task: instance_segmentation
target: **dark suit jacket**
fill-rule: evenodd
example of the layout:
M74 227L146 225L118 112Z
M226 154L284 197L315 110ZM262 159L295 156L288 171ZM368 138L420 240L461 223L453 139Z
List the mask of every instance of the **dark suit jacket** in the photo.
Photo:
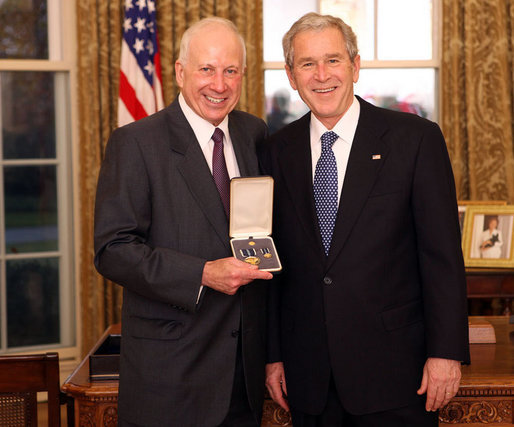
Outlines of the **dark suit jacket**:
M328 258L324 256L314 204L309 125L310 113L273 135L259 151L263 170L275 178L275 194L273 234L283 266L283 274L275 278L270 289L269 362L284 361L289 401L292 406L307 413L320 414L325 402L331 371L343 406L353 414L371 413L414 403L421 380L424 361L431 356L469 361L465 275L461 250L454 181L444 139L437 125L416 116L377 108L359 98L361 110L345 176L333 238Z
M221 423L229 407L235 363L237 338L240 329L249 400L257 418L261 413L264 385L266 284L254 282L244 287L233 297L204 288L200 302L196 304L205 261L231 256L228 225L219 194L200 146L176 99L169 107L147 118L115 130L108 143L98 182L95 217L95 265L102 275L123 286L122 333L119 404L120 419L147 426L215 426ZM266 136L267 130L263 121L243 112L235 111L229 115L229 129L241 175L250 176L259 174L254 145Z

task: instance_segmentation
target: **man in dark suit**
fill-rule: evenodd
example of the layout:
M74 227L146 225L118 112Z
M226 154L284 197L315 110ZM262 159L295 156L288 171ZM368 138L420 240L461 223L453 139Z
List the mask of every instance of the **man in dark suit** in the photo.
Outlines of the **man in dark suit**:
M154 115L115 130L108 144L98 183L95 218L95 265L101 274L123 286L122 331L119 401L119 426L259 426L264 392L266 283L253 279L271 279L271 274L232 257L229 243L228 206L229 177L258 175L255 144L267 135L264 121L240 111L232 111L239 100L245 64L244 42L232 22L219 18L209 18L196 23L184 33L179 58L176 63L176 77L182 93L171 105Z
M469 362L465 279L453 177L444 139L437 125L417 116L378 108L353 95L353 84L358 80L360 63L355 36L351 28L338 18L310 13L294 24L283 40L287 74L291 84L312 111L273 135L259 150L263 170L275 178L274 237L283 265L283 274L272 281L270 288L268 343L269 349L266 384L274 400L287 410L291 409L294 426L341 426L437 426L437 411L455 395L459 387L461 362Z

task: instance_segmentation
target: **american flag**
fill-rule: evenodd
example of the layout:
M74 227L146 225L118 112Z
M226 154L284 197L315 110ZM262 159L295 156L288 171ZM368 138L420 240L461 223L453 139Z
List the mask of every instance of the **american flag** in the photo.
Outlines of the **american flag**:
M163 108L162 83L159 48L157 34L155 0L124 0L124 11L123 34L121 53L120 77L118 111L118 125L120 126L142 118Z

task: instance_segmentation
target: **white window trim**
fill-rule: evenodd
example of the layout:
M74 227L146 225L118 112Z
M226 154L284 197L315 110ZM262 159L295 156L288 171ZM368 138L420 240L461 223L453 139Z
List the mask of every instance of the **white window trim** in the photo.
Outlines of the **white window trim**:
M440 107L441 91L438 76L441 64L441 59L440 55L442 47L442 0L432 0L432 32L433 42L432 46L433 52L433 58L429 60L380 60L376 59L372 60L361 60L361 69L409 68L430 68L435 70L436 78L435 94L436 98L434 116L439 118ZM283 70L285 67L285 61L266 61L263 65L264 72L268 70ZM378 46L377 39L378 35L377 26L377 11L378 0L374 0L374 6L375 10L374 19L374 57L377 58L377 52ZM317 13L320 9L321 0L317 1Z
M61 370L65 373L70 373L80 358L81 352L80 298L78 286L80 274L79 270L80 236L78 232L80 228L79 203L79 177L77 101L77 55L76 10L75 2L64 0L47 0L49 39L49 60L0 60L0 71L32 71L61 72L66 74L55 74L56 100L63 95L64 103L56 103L56 159L12 160L3 160L2 165L57 164L58 207L59 239L59 252L54 252L17 254L15 257L3 252L5 261L11 258L19 259L58 256L62 258L60 272L60 301L74 301L75 307L60 307L61 316L69 316L61 325L61 339L71 341L74 336L74 344L68 347L54 346L45 346L31 347L30 352L15 351L21 354L37 353L43 351L58 351L61 362ZM6 313L6 290L3 286L0 293L2 312ZM6 325L2 322L2 340L6 340ZM0 228L4 229L4 218L0 215ZM5 280L5 273L2 262L0 273ZM0 199L0 212L4 211L3 199ZM0 188L3 189L3 174L0 174ZM59 79L67 79L66 84L59 84ZM70 92L62 94L63 90Z

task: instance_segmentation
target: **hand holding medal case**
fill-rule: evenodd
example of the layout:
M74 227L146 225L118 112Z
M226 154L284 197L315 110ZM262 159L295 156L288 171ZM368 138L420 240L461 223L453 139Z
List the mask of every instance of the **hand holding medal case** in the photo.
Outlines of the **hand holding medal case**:
M260 176L262 177L232 178L230 185L230 228L229 232L231 239L230 243L235 258L253 265L257 265L262 271L279 272L282 268L273 240L270 236L272 229L273 185L273 178L268 176Z

